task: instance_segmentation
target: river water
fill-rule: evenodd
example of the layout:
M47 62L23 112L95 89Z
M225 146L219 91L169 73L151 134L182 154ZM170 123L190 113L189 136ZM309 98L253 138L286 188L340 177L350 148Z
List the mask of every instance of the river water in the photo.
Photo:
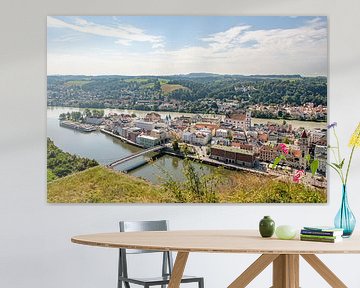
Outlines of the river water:
M70 111L79 111L79 109L73 108L63 108L57 107L47 109L47 136L63 151L96 160L101 164L105 165L141 150L141 149L125 143L111 136L102 133L98 131L89 133L86 133L63 127L60 127L58 118L60 114ZM182 166L183 168L183 160L172 156L164 155L164 156L143 166L129 172L129 174L146 179L154 183L159 183L164 180L165 175L164 170L177 180L183 180ZM136 166L146 161L145 157L139 157L124 164L116 166L115 169L120 170L128 169ZM206 165L203 169L205 173L213 171L214 167ZM195 167L199 168L200 164L194 163Z

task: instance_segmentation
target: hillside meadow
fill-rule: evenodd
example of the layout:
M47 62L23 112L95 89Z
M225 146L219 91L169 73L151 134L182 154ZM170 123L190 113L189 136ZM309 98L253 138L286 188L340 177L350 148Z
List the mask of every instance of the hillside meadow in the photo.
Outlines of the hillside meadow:
M165 179L161 185L155 185L145 180L101 166L97 166L52 181L48 183L48 203L55 203L326 203L326 191L322 189L316 189L300 184L278 181L271 178L247 173L239 173L224 181L218 181L211 175L196 175L189 173L184 174L192 176L181 183L170 179Z

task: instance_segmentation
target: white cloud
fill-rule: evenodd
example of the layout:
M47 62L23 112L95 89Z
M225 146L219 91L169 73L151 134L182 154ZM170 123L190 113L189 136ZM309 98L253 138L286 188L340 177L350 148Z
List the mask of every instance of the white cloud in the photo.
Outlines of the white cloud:
M224 49L229 48L234 45L234 40L238 38L241 34L244 31L250 28L250 26L235 26L223 32L216 33L204 38L202 38L203 41L208 42L210 43L210 47L214 48L215 49Z
M80 32L99 36L110 37L117 39L115 42L122 45L129 45L133 42L149 42L152 46L159 47L163 47L164 45L162 36L153 35L145 33L143 30L129 25L118 25L113 27L99 24L93 23L81 18L76 18L74 24L66 22L62 20L49 16L47 19L47 23L48 27L57 28L67 28L76 31Z
M224 31L201 38L203 45L191 46L169 51L162 49L157 49L151 52L138 54L134 53L122 53L114 51L106 54L69 55L53 54L48 54L48 74L98 74L149 75L182 74L192 72L207 72L227 74L288 74L327 75L327 32L326 23L322 22L321 18L315 18L301 27L284 29L255 30L248 25L236 26ZM122 45L128 45L132 41L124 38L118 39ZM155 48L163 48L162 42L155 42L151 44ZM133 27L133 32L138 31Z

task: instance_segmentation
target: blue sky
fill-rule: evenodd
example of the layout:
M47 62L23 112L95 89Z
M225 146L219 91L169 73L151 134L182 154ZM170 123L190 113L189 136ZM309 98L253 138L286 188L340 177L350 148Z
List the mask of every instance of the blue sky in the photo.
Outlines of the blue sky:
M224 16L48 16L48 74L74 74L97 75L111 74L132 75L157 75L180 74L195 72L208 72L224 74L286 74L327 75L327 17L245 16L234 17Z

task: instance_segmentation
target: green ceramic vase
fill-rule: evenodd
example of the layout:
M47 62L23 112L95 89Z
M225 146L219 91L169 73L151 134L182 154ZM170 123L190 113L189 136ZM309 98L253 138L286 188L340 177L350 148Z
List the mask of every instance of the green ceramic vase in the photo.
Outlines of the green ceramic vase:
M275 229L275 223L271 218L270 216L264 216L264 217L259 223L259 231L262 237L272 237L274 233Z

